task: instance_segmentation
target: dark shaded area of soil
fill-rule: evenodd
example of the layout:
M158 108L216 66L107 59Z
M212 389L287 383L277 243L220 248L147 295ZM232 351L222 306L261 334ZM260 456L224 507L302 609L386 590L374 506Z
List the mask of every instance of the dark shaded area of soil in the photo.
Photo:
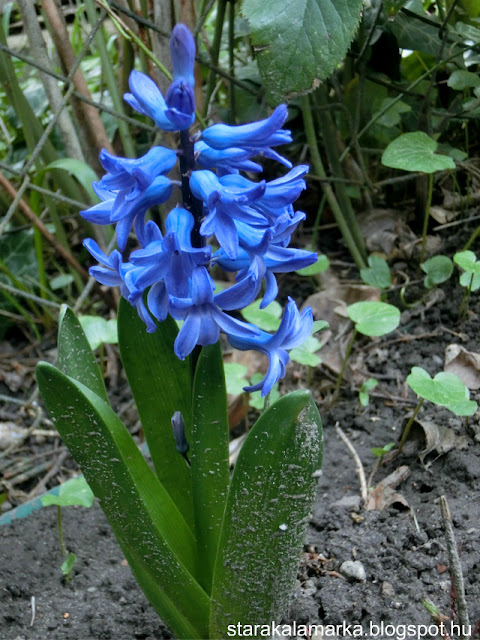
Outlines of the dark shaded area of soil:
M445 618L448 631L451 618L457 623L455 597L452 591L446 542L440 512L439 497L445 494L449 503L465 580L466 597L472 629L480 618L480 428L477 414L467 421L426 402L418 418L450 429L455 445L444 454L434 450L422 459L418 457L425 445L420 440L392 462L381 467L370 480L371 489L401 466L407 467L405 478L395 487L396 497L381 510L365 510L361 504L358 472L352 456L334 428L337 422L349 437L369 477L376 461L371 449L398 440L406 414L414 408L417 399L404 383L412 365L423 366L432 376L443 369L445 346L456 341L468 350L479 351L479 324L474 294L468 319L462 325L455 324L462 293L456 275L445 288L444 300L425 310L406 314L397 332L375 340L360 337L356 353L362 353L362 367L380 380L368 408L359 413L356 393L346 387L344 394L334 409L321 408L325 429L325 461L299 572L299 579L285 620L299 624L348 625L361 624L365 637L402 637L402 625L424 625L406 637L439 638L440 634L422 600L428 598ZM104 640L154 639L171 637L137 586L97 504L92 509L68 508L64 510L65 545L78 556L72 581L66 584L60 572L61 556L57 537L55 508L49 508L0 529L0 640ZM320 370L313 376L312 389L321 403L319 388L325 374ZM395 625L396 635L388 631L369 634L370 625ZM316 637L351 637L346 633L329 631ZM356 577L348 568L347 561L356 561ZM298 386L302 382L291 376L286 386ZM453 630L452 639L460 636ZM478 400L477 391L470 396Z

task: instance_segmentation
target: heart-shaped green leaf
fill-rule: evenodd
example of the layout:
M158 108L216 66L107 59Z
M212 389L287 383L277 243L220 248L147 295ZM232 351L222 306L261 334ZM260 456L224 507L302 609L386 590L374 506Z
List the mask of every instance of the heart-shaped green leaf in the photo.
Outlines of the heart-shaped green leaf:
M426 370L420 367L413 367L409 375L406 380L411 389L419 396L436 404L447 408L455 414L459 416L469 416L474 414L477 409L477 403L470 400L470 394L468 389L460 379L453 373L440 372L432 379Z
M272 301L265 309L260 309L261 299L258 299L240 311L244 318L249 322L255 325L264 331L273 332L277 330L281 322L282 308L278 302Z
M421 265L422 270L427 274L424 280L424 286L429 289L448 280L452 274L453 268L452 260L448 257L443 255L437 255L427 260L423 263Z
M221 346L217 343L203 348L197 363L193 388L191 445L190 449L192 488L199 581L206 591L210 593L213 572L229 483L229 445L228 413Z
M240 395L244 393L244 389L243 388L249 385L247 377L248 368L244 365L234 362L224 363L224 369L227 393L233 395Z
M382 289L388 288L391 284L391 276L388 264L384 258L377 255L373 254L368 257L368 263L369 267L360 270L360 274L363 281L368 285Z
M85 315L79 317L80 323L86 335L92 350L96 349L102 344L118 344L118 337L117 320L115 319L105 320L103 317Z
M382 336L396 329L400 322L400 312L398 308L387 303L375 301L361 301L348 306L347 311L349 318L355 323L355 327L358 332L368 336Z
M452 157L436 154L437 142L431 138L424 132L419 131L402 134L388 145L383 154L381 160L384 165L389 167L411 171L419 171L427 173L433 173L436 171L455 168L455 163Z
M177 452L171 426L171 419L175 411L181 411L185 422L186 438L190 441L191 422L192 380L190 358L181 361L176 356L173 349L174 342L178 332L175 321L169 316L154 333L147 333L145 326L132 306L122 298L119 307L118 322L119 344L122 362L134 397L157 476L170 495L193 530L194 526L191 496L191 483L190 470L182 456Z
M306 341L299 346L289 351L290 359L300 364L312 367L317 367L321 362L321 358L315 353L321 349L321 342L313 336L309 336Z
M317 262L302 269L296 271L297 274L304 276L312 276L322 272L328 269L329 265L329 261L326 255L322 255L324 254L318 256Z
M93 505L94 495L87 482L83 476L71 479L65 482L60 486L58 495L49 493L41 497L41 501L44 506L54 505L63 506L70 506L74 505L83 506L88 508Z
M70 308L63 306L59 317L58 342L58 367L64 373L85 385L99 397L108 402L108 398L101 373L85 333L77 317Z
M458 252L454 255L453 260L458 266L464 270L460 277L460 284L464 287L468 288L472 291L477 291L480 287L480 261L477 261L475 253L469 250Z
M467 88L476 87L480 86L480 79L477 73L475 73L465 70L454 70L450 75L447 82L448 86L453 89L462 91Z
M45 405L62 438L82 470L89 485L96 496L139 583L159 614L180 638L204 638L208 632L207 620L209 605L209 598L194 577L196 571L195 542L192 532L174 503L143 457L130 434L109 406L82 384L66 376L50 364L38 363L36 370L37 380Z
M318 483L315 472L321 467L322 451L322 432L320 415L308 391L296 391L282 398L268 408L248 434L237 461L228 495L212 587L210 638L226 638L228 624L269 623L273 620L280 620L286 608L289 595L294 585L305 532Z

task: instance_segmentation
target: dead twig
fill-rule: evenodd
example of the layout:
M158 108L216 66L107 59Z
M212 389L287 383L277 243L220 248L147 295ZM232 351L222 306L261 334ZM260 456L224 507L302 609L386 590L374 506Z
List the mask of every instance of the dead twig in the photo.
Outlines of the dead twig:
M453 530L451 515L446 496L442 495L440 498L440 508L447 546L451 576L455 592L457 604L457 611L461 629L460 640L469 640L470 634L466 635L465 631L470 629L468 610L465 595L464 583L462 570Z
M337 421L335 428L339 436L346 445L353 457L355 462L357 473L359 477L361 496L364 504L366 504L368 497L368 490L364 468L359 456L358 455L350 440L341 428Z

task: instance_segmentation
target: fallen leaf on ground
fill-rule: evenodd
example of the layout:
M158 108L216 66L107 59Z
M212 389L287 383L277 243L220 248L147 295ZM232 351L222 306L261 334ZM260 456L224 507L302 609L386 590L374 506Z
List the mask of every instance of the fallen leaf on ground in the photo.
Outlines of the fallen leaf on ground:
M365 508L367 510L376 510L381 511L393 504L398 503L408 508L409 506L407 501L402 494L396 492L394 489L410 475L410 470L408 466L404 465L398 468L392 473L381 481L370 493Z
M480 388L480 354L468 351L458 344L449 344L445 350L445 362L444 371L457 375L464 384L471 390L475 390Z
M413 455L417 454L423 465L426 456L433 452L442 455L453 449L462 450L468 448L468 441L466 435L458 435L451 429L442 425L438 425L431 421L425 421L415 420L412 425L409 437L403 449L405 455ZM407 419L404 420L406 425Z

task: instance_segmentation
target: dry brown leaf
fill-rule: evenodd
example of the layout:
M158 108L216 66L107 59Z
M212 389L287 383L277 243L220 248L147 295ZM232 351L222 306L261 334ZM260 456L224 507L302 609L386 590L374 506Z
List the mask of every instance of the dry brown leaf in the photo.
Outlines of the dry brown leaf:
M15 444L24 438L27 430L18 426L16 423L9 421L5 422L0 422L0 450L3 450Z
M445 224L452 221L459 215L460 211L456 211L448 210L446 208L438 206L430 206L430 215L434 220L440 224Z
M423 465L426 456L433 452L442 455L453 449L457 449L462 450L468 447L468 441L465 435L458 435L451 429L442 425L438 425L431 421L425 421L415 420L412 425L408 440L405 444L403 450L406 455L413 455L417 454Z
M381 481L370 493L365 508L367 510L376 510L381 511L392 504L399 503L408 508L408 503L404 496L394 490L394 489L410 475L410 470L408 466L404 465L398 468L392 473Z
M468 351L458 344L449 344L445 350L445 362L444 371L457 375L464 384L471 390L475 390L480 388L480 354Z

